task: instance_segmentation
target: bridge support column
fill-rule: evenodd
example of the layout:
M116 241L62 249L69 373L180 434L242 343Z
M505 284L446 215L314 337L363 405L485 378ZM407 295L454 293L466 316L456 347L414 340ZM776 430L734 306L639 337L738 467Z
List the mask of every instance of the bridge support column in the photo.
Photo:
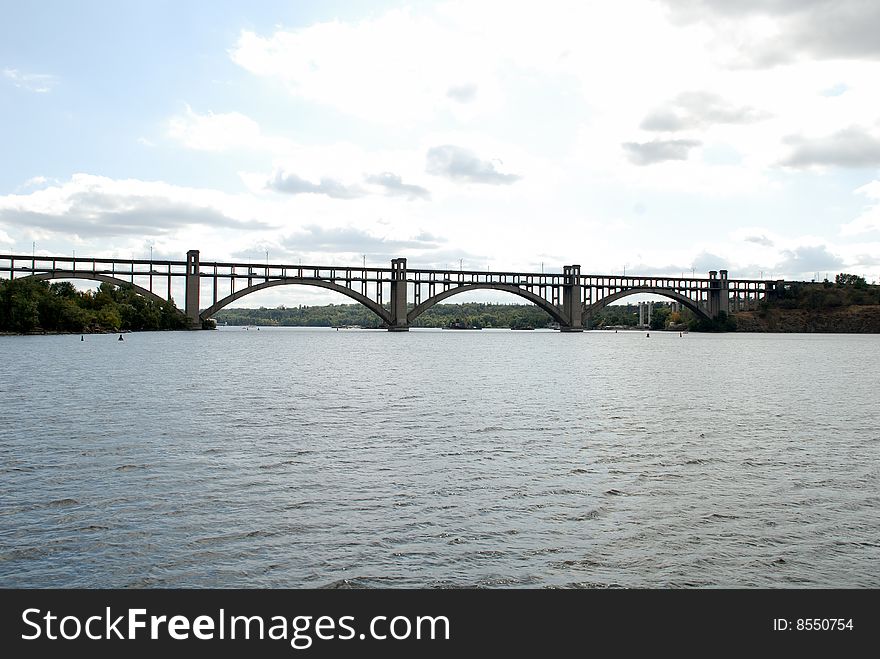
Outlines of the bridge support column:
M583 305L580 282L580 265L563 266L563 314L568 322L567 326L561 326L560 330L564 332L579 332L583 331Z
M185 291L185 314L190 319L191 328L196 329L201 328L201 322L199 316L199 294L200 286L199 263L199 250L191 250L187 251L186 268Z
M391 314L392 322L388 329L390 331L408 331L409 327L407 321L407 293L406 270L406 258L392 259L391 302Z
M709 287L708 311L711 318L716 319L721 312L729 313L729 291L728 274L727 270L720 270L720 278L718 272L713 270L708 273L710 278Z
M720 270L719 275L720 275L719 282L720 283L719 290L719 312L723 312L726 314L730 314L730 302L729 291L728 270Z

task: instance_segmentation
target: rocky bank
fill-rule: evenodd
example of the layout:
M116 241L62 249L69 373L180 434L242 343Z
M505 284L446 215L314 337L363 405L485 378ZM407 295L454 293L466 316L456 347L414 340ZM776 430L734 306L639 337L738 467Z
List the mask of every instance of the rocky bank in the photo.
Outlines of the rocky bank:
M841 333L880 333L880 305L855 305L844 307L812 310L806 309L786 309L772 308L765 311L739 312L733 315L737 324L737 331L746 332Z

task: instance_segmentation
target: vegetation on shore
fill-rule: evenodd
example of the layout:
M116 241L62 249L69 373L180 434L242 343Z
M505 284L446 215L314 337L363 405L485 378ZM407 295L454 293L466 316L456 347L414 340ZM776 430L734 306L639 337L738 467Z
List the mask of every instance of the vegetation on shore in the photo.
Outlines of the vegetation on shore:
M880 333L880 286L868 284L864 278L851 274L839 273L833 282L826 280L818 283L796 282L787 283L775 298L760 303L757 310L740 312L736 316L739 330L754 332L802 332L867 333Z
M331 305L322 306L277 307L273 309L262 307L258 309L224 309L213 316L219 324L267 326L300 326L311 327L356 326L367 328L378 328L382 322L376 315L360 304ZM498 304L473 302L457 304L437 304L413 321L413 327L448 327L457 322L466 327L507 328L513 325L528 325L534 327L546 327L553 319L540 308L530 304Z
M225 309L214 315L218 323L231 325L328 327L357 326L367 328L378 328L382 321L360 304L331 305L307 307L307 306L248 309L241 308ZM530 304L501 304L470 302L457 304L443 303L434 306L416 319L411 326L440 328L453 327L512 328L538 328L555 327L552 317L537 306ZM635 327L638 322L638 305L613 305L602 310L593 318L592 327ZM655 302L651 322L652 330L670 327L684 329L698 322L689 311L674 312L670 303ZM705 331L711 331L708 322L698 326Z
M880 304L880 286L868 284L864 278L846 273L837 274L833 283L827 279L820 283L794 282L786 284L775 299L764 302L760 305L762 310L773 308L822 310L857 305L873 305Z
M52 332L105 332L125 330L162 330L183 329L187 327L187 320L171 301L160 302L137 294L133 287L125 285L118 287L102 282L96 291L78 291L71 282L63 281L51 283L30 278L13 280L0 280L0 331L22 333L41 331Z

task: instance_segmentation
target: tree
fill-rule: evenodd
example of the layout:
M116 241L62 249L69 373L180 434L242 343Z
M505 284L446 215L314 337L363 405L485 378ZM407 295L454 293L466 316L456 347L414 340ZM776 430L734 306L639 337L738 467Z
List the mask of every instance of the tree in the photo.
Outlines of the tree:
M840 273L835 276L835 283L839 286L853 286L857 288L865 288L867 285L865 278L856 275L844 273Z
M60 282L53 282L49 288L51 293L59 297L67 299L74 299L78 296L78 292L72 283L67 281L62 281Z
M669 317L671 313L671 309L667 306L663 306L655 305L650 320L650 328L654 330L661 330L665 328Z

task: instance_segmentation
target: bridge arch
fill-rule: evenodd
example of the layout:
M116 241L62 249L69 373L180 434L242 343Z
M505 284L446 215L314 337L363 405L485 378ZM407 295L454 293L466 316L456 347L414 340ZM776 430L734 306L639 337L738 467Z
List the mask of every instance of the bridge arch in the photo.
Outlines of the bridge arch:
M128 286L143 297L149 298L161 303L166 303L165 299L145 288L131 282L104 274L79 271L64 271L56 270L51 272L33 274L20 278L23 279L46 280L59 279L66 279L93 280L111 284L115 286Z
M371 299L346 287L327 281L317 279L283 278L259 283L245 288L219 300L199 314L201 321L209 318L218 311L240 298L260 290L276 286L287 285L304 285L320 287L335 291L353 299L366 307L381 318L386 324L391 325L392 321L389 311Z
M616 300L635 294L653 294L672 299L673 300L679 302L702 318L711 320L711 317L707 311L699 306L694 300L680 293L665 288L649 287L635 287L616 292L604 297L590 305L585 307L585 313L590 316Z
M407 313L407 323L410 324L423 313L441 301L453 295L481 289L498 290L512 293L528 300L545 311L557 322L564 326L568 326L569 322L558 308L540 296L516 285L487 282L485 283L467 284L453 287L445 291L440 292L425 300Z

